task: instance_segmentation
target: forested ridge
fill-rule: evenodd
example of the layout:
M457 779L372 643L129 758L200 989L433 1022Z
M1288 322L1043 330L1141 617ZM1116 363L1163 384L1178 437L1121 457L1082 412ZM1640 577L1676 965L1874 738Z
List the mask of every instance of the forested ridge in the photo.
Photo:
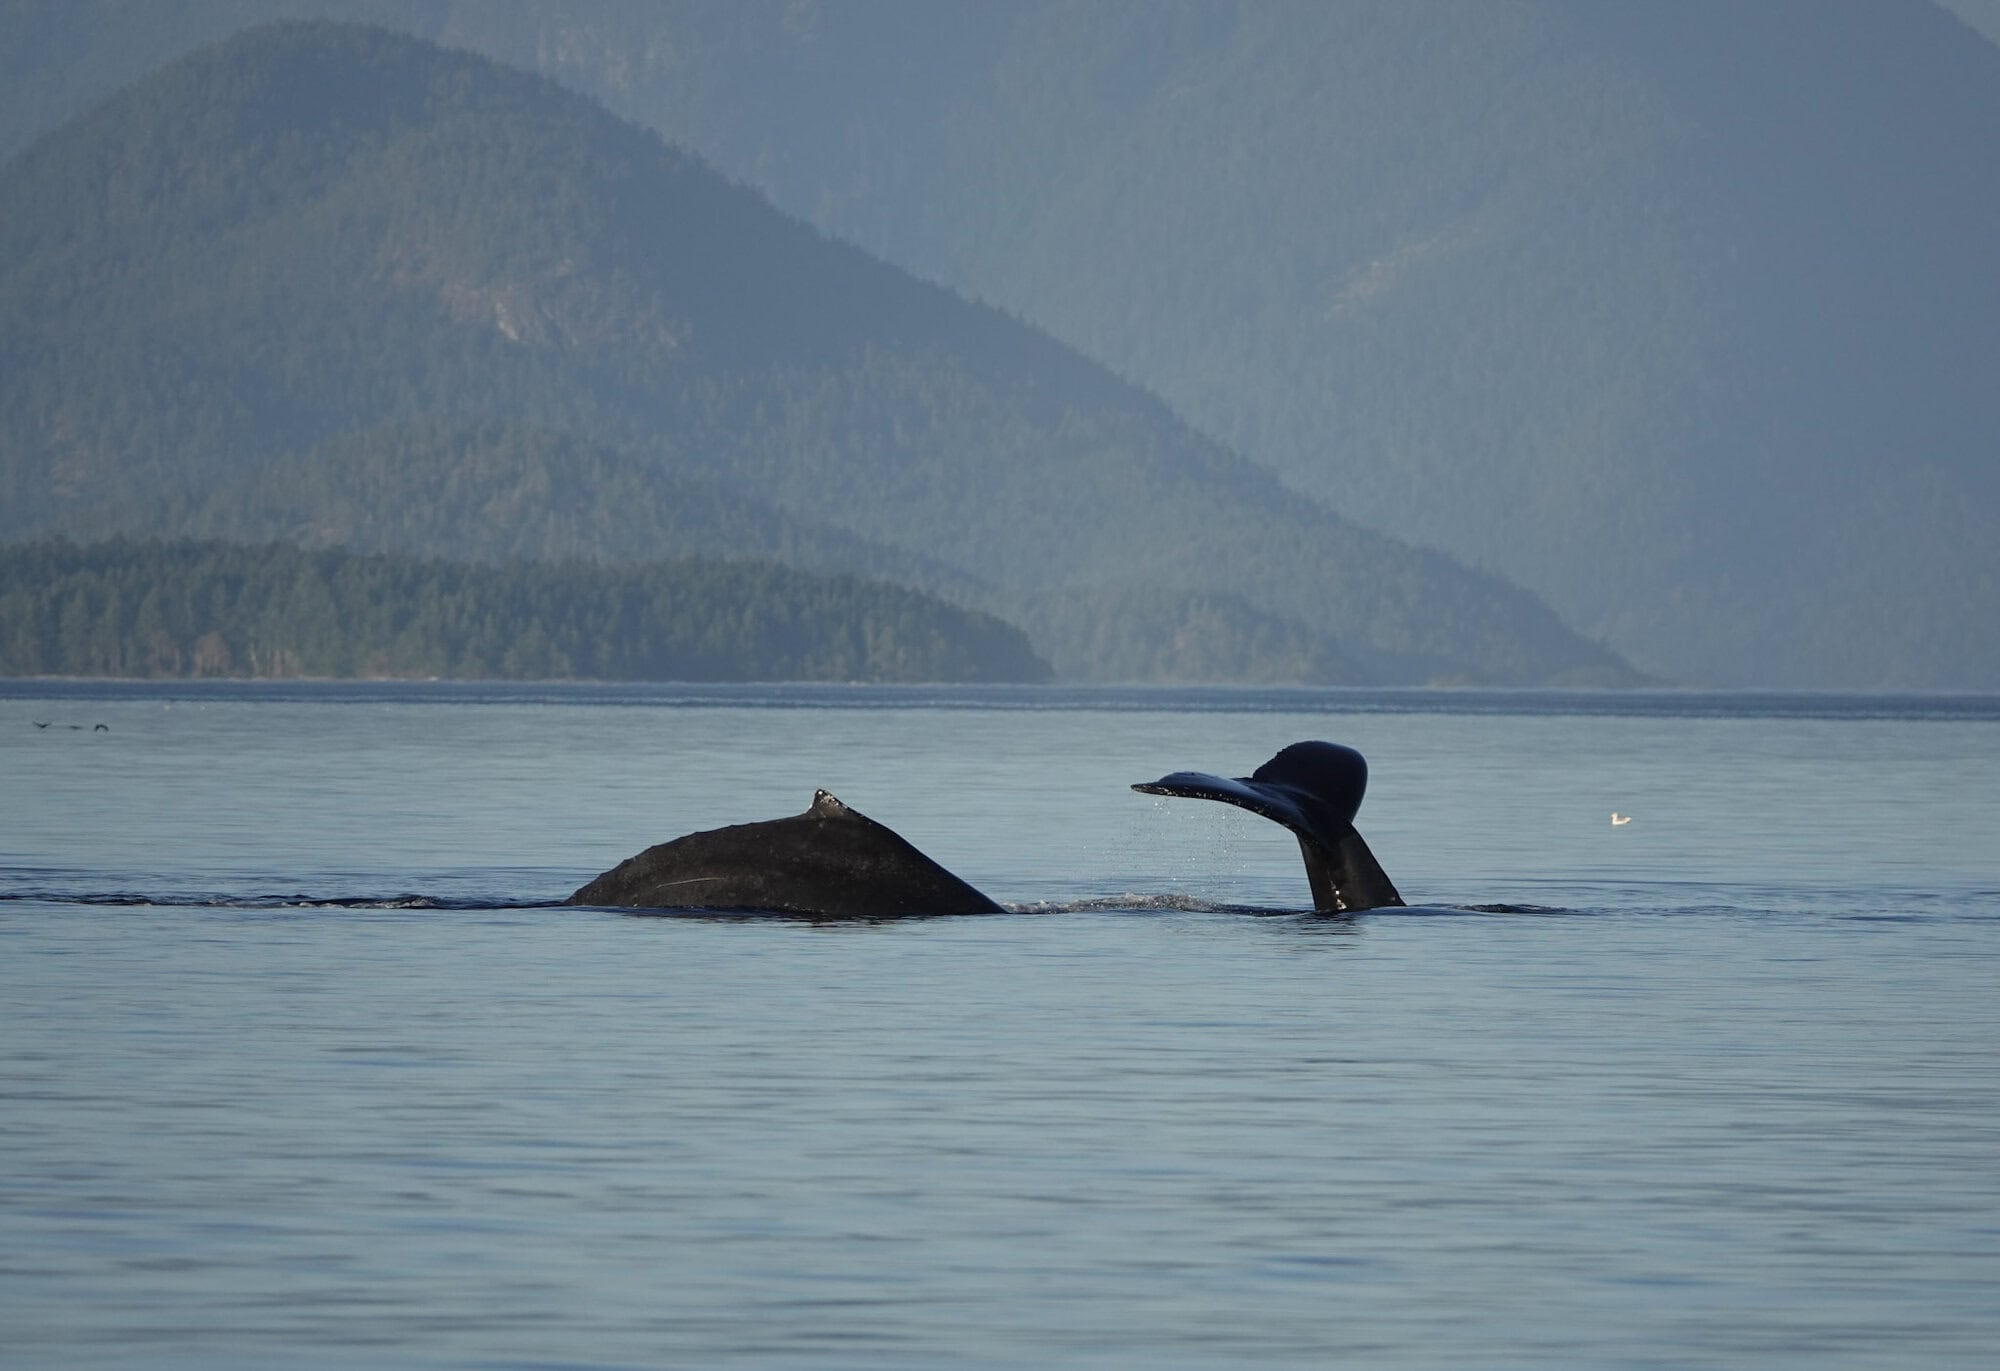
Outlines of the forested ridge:
M771 564L690 560L609 565L568 561L483 564L266 545L116 540L86 546L59 540L0 548L0 676L424 678L934 682L1042 680L1050 671L1014 627L901 587L847 576L815 576Z
M262 28L186 57L35 143L0 170L0 357L0 538L216 537L463 558L750 556L892 579L1013 620L1067 678L1620 683L1634 673L1512 584L1357 526L1189 428L1157 400L1017 320L920 281L785 216L689 154L541 79L376 29L319 23Z

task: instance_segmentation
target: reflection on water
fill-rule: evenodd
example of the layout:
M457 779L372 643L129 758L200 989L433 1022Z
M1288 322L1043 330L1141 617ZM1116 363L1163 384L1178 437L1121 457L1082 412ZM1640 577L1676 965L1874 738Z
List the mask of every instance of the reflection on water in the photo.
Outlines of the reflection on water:
M1984 1366L2000 1337L1996 940L2000 940L2000 775L1992 717L1813 714L1329 711L1324 693L1232 712L1156 692L1103 711L731 698L713 705L551 693L317 695L106 691L85 697L107 733L33 731L41 698L0 699L0 1318L8 1366L259 1366ZM819 784L901 831L1015 912L979 918L874 922L662 917L542 907L637 848L690 828L798 811ZM1375 764L1361 828L1417 908L1340 919L1308 915L1296 844L1282 829L1223 806L1159 802L1122 787L1182 765L1239 774L1306 735L1355 742Z

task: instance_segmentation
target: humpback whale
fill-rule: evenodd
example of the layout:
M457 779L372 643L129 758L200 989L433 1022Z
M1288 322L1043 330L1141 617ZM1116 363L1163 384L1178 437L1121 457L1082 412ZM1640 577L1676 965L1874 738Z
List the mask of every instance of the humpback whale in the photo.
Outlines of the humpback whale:
M565 903L601 907L746 911L841 917L1000 913L1001 906L941 866L893 831L819 790L804 814L697 832L648 848L577 889ZM1349 912L1404 903L1352 823L1366 787L1367 767L1359 752L1341 745L1311 740L1288 746L1248 777L1230 778L1196 772L1177 772L1131 788L1142 793L1211 799L1234 804L1282 824L1299 839L1316 912Z
M919 851L891 829L864 816L821 789L805 812L790 817L693 833L646 849L579 888L565 903L590 906L764 911L842 917L1000 913L1002 907Z

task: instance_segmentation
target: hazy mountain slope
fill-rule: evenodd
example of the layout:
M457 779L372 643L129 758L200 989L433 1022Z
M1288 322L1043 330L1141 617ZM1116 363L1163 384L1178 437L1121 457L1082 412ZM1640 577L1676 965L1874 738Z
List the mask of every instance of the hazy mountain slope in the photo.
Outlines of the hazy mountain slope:
M538 79L377 30L300 24L255 31L179 62L43 139L0 170L0 354L11 361L0 395L0 536L75 529L291 535L329 488L311 459L380 474L411 425L522 424L616 458L550 502L551 529L489 519L495 487L451 481L451 441L407 448L429 471L405 486L378 480L374 515L342 493L352 525L458 530L465 555L495 556L616 522L612 505L718 488L816 533L822 564L842 534L859 562L885 549L913 575L938 565L1046 638L1079 644L1138 587L1188 619L1231 597L1300 641L1339 642L1316 658L1392 679L1623 679L1626 669L1519 590L1347 524L1181 424L1158 402L1032 330L816 234L657 139ZM419 489L450 502L423 514L397 508ZM1071 675L1103 674L1101 662L1057 661ZM670 475L651 484L630 460ZM1185 675L1167 651L1156 669Z
M1019 312L1161 394L1182 414L1351 515L1509 574L1653 669L1682 679L1833 685L2000 685L1994 437L2000 430L2000 259L1988 247L2000 233L2000 50L1923 0L1664 0L1614 5L1563 0L1348 0L1344 3L883 3L480 4L439 1L403 8L395 21L558 74L690 144L789 207L900 262ZM222 7L184 0L183 13L213 23Z
M770 560L814 571L857 571L945 591L961 599L981 598L990 588L936 561L894 552L846 532L787 515L774 506L715 481L681 475L671 465L615 448L595 446L528 425L491 423L454 427L433 421L385 425L335 437L311 449L262 464L239 481L219 486L174 519L193 536L238 541L276 538L301 546L492 560L504 559L644 561L670 548L675 556ZM105 527L132 524L131 512L117 508Z
M1179 412L1354 516L1516 577L1653 669L1687 679L1833 685L2000 684L1995 552L1992 434L2000 430L2000 260L1994 254L2000 58L1955 21L1922 4L1770 0L1749 4L1384 3L1025 5L996 33L991 10L907 6L901 47L885 37L880 8L743 11L703 78L670 60L645 85L625 62L599 86L817 220L899 261L1013 308L1165 396ZM592 39L612 24L548 16L547 64L587 80ZM740 97L750 90L809 91L818 101ZM693 7L688 31L716 23L712 7Z
M1990 41L2000 44L2000 0L1940 0L1941 5Z

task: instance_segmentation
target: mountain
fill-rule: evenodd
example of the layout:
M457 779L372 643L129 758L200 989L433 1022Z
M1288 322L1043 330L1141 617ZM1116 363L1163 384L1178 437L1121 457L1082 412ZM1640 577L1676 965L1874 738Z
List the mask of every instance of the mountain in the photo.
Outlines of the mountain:
M755 183L782 205L909 268L1006 307L1161 395L1182 416L1354 518L1516 580L1644 668L1677 680L1738 685L2000 688L2000 471L1992 446L2000 425L2000 182L2000 51L1942 10L1915 0L1475 0L1125 4L1030 0L1022 5L683 6L672 19L541 11L541 62ZM482 40L503 51L527 39L494 23Z
M909 268L1006 307L1158 393L1188 420L1354 518L1515 579L1646 669L1675 679L1733 685L1999 687L2000 475L1992 444L2000 423L2000 165L2000 52L1950 15L1915 0L1347 0L1343 3L1029 3L1019 5L683 6L670 18L541 11L540 60L764 189L778 203ZM528 46L517 24L481 35L497 52Z
M693 106L679 66L622 82L620 103L829 228L921 273L998 302L1157 392L1189 420L1351 516L1514 579L1651 672L1709 684L2000 687L2000 470L1992 447L2000 422L2000 185L2000 53L1940 10L1906 0L1384 3L1031 5L960 20L916 6L899 47L880 13L821 6L811 36L770 9L746 15ZM565 29L568 79L586 74L582 21ZM810 95L753 109L737 92L776 87ZM919 43L946 76L908 60Z
M1003 6L948 0L667 0L650 5L472 0L169 0L109 23L101 0L15 6L13 129L41 126L188 33L216 33L255 12L366 14L553 75L685 145L817 226L1034 323L1162 397L1180 415L1345 515L1517 581L1646 669L1677 680L1752 685L2000 688L1999 464L2000 400L2000 167L2000 59L1992 0L1956 0L1960 17L1922 0L1027 0Z
M924 282L789 218L691 155L539 78L378 29L309 22L256 29L182 59L36 142L0 169L0 537L128 534L287 538L464 557L683 555L741 531L740 551L898 577L1021 622L1066 676L1629 681L1630 669L1513 585L1352 525L1184 424L1155 398L1016 320Z
M669 548L680 556L773 561L816 572L860 572L876 578L928 585L963 600L990 594L989 587L938 562L896 552L830 526L793 516L717 481L683 475L668 464L517 422L450 424L434 421L392 422L338 435L301 452L275 458L198 500L169 508L170 521L197 537L242 542L274 537L305 548L345 548L365 552L420 551L469 560L646 560ZM99 518L70 520L85 535L131 521L114 503Z

